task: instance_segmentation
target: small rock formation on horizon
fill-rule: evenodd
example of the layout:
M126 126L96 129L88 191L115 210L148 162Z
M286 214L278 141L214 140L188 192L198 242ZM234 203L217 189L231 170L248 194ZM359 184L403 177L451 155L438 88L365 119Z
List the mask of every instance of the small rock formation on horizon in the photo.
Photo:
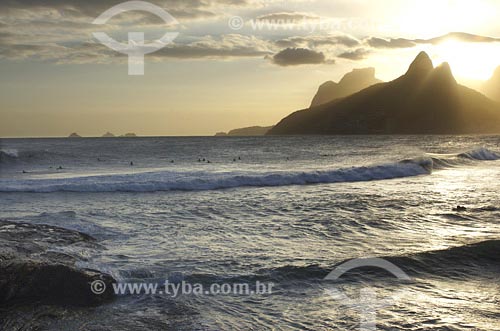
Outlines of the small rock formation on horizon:
M136 137L138 136L134 133L127 133L125 134L120 136L120 137L124 137L131 138Z
M253 127L248 127L236 129L232 130L227 133L221 132L217 133L216 136L262 136L267 134L269 130L273 128L273 126L266 127L256 126L251 126Z
M82 137L78 134L76 133L72 133L67 137L72 138L80 138Z
M326 82L320 86L317 93L313 99L310 107L318 106L329 102L339 98L345 97L362 90L368 87L383 82L375 77L375 68L365 68L363 69L355 69L349 73L348 73L337 83L330 81Z
M106 138L112 138L116 136L112 133L108 131L109 132L107 132L101 137Z
M493 75L490 80L485 83L482 90L485 94L485 95L494 100L498 102L500 102L500 66L498 67L497 67Z
M274 135L323 134L475 134L500 133L500 103L495 102L478 92L457 83L448 64L444 63L435 68L426 52L421 52L410 66L406 74L391 82L377 84L347 97L335 100L320 106L296 112L285 118L268 133Z

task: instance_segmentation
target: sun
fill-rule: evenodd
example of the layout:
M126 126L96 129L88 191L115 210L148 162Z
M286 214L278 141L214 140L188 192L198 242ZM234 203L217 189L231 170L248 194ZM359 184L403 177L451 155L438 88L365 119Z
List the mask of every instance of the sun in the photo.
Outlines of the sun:
M457 78L477 80L488 80L492 75L494 71L500 64L500 43L466 43L454 40L450 40L439 44L434 47L435 61L439 63L444 62L448 62Z

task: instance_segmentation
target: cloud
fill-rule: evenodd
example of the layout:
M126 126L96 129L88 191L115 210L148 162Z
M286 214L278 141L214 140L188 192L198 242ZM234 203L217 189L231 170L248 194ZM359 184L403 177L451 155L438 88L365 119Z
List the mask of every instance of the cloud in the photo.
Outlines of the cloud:
M266 57L271 58L273 63L283 66L329 63L336 57L352 60L360 60L366 58L372 49L387 48L393 49L413 47L418 44L435 44L448 40L457 40L465 42L498 42L500 39L480 36L464 33L454 33L430 39L409 39L399 38L387 39L372 37L361 41L356 38L346 34L293 35L288 37L255 37L238 35L200 36L190 36L188 30L195 34L205 30L189 25L190 20L218 17L222 20L215 22L213 31L218 31L218 24L222 22L227 28L227 8L255 13L255 6L262 7L259 12L279 7L268 3L279 0L150 0L165 9L178 19L188 21L186 25L174 28L185 32L174 43L157 52L147 56L159 61L171 58L176 59L223 59L251 57L260 58ZM0 58L14 60L53 61L59 63L74 63L122 61L126 57L97 43L92 36L97 26L90 24L96 16L115 5L124 2L121 0L0 0ZM99 31L104 31L117 40L126 41L125 33L132 27L145 32L149 38L158 38L164 32L159 27L164 28L161 20L154 15L137 11L118 15L105 25L99 26ZM257 20L280 21L288 22L323 19L315 14L300 12L275 11L258 16Z
M351 51L347 51L337 56L340 58L347 59L356 61L365 59L367 55L371 53L370 51L363 48L361 48Z
M279 52L272 57L272 62L277 65L282 66L292 66L308 64L323 64L327 62L325 55L321 52L317 52L313 50L302 48L288 48Z
M388 40L380 38L374 37L367 39L366 41L368 45L374 48L410 48L416 46L416 42L406 39L402 38L392 39L388 39Z
M446 41L453 40L462 42L473 43L485 43L500 42L500 38L495 38L477 35L467 33L459 32L453 32L442 36L426 40L418 39L414 41L418 43L434 44L438 44Z
M209 36L197 41L187 44L174 44L166 47L152 54L154 58L158 59L166 57L170 58L185 59L218 58L230 58L253 57L264 57L272 54L271 43L254 37L233 34L231 35L226 35L216 38Z
M273 54L272 43L253 37L232 34L218 37L206 36L189 43L175 43L147 56L150 60L161 61L168 58L181 59L211 59L246 58L251 57L262 58ZM29 44L20 44L0 45L0 58L14 60L20 60L29 59L41 61L48 61L58 63L71 63L75 64L90 63L109 63L123 60L127 56L114 51L97 42L90 41L84 43L68 45L62 45L53 43L41 45Z
M260 21L266 21L278 24L299 24L305 21L313 21L321 19L319 16L313 14L296 12L278 12L276 13L271 13L259 16L259 17L255 18Z
M418 44L430 44L434 45L451 40L456 41L467 43L487 43L500 42L500 38L495 38L459 32L454 32L445 35L429 39L406 39L402 38L390 39L386 39L374 37L369 38L364 41L369 45L374 48L410 48L414 47Z
M11 60L49 61L59 63L97 63L121 61L125 56L111 50L95 41L92 34L97 28L92 23L95 17L113 6L123 2L123 0L0 0L0 58ZM184 34L176 42L155 53L147 56L157 60L165 58L193 59L212 58L264 57L275 53L279 48L271 43L258 38L235 35L221 35L217 37L203 37ZM238 9L258 4L264 0L152 0L151 2L165 9L182 23L181 19L196 19L223 15L228 7ZM165 28L163 20L153 15L138 10L118 15L110 20L108 24L99 26L97 31L104 31L117 40L126 43L126 33L132 26L139 31L145 31L148 37L153 39L158 38L165 32L159 28ZM183 29L185 27L177 27L173 30Z
M359 45L361 43L353 37L346 35L322 35L320 36L296 36L278 40L274 43L279 47L284 48L300 48L298 47L307 48L315 48L323 46L329 46L342 45L348 47L354 47Z
M64 15L70 15L74 17L95 17L107 9L124 1L120 0L46 0L42 1L34 0L2 0L0 3L0 10L9 14L15 13L18 10L28 10L35 14L48 11L53 11L58 12ZM238 0L234 1L230 0L151 0L149 1L163 8L168 11L177 18L193 19L205 17L210 17L218 14L214 11L221 7L231 6L240 7L250 6L253 2L250 0Z

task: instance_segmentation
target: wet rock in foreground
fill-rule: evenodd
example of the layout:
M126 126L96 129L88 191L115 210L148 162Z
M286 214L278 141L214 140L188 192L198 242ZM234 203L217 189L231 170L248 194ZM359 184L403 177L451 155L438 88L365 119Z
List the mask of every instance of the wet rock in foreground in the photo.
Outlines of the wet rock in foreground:
M76 263L85 259L85 252L100 248L92 237L79 232L46 225L35 225L24 223L17 223L0 220L0 306L20 305L24 303L29 304L37 302L57 305L88 306L97 305L112 299L114 295L112 285L115 281L111 276L95 270L77 268ZM100 295L94 294L91 289L91 284L95 281L102 281L106 286L106 290Z

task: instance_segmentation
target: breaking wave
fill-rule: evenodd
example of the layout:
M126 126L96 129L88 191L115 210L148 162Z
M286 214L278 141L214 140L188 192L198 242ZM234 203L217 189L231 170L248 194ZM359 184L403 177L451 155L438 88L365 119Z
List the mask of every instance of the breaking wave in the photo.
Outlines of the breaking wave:
M18 159L19 155L18 156L18 151L14 149L9 149L3 150L5 149L0 149L0 163L5 163L15 161Z
M147 192L179 190L184 191L209 190L243 187L264 187L329 183L354 182L380 180L399 178L429 174L432 170L432 161L428 159L419 159L382 165L328 170L324 171L294 172L279 171L271 172L178 172L166 171L113 175L88 176L67 178L47 179L5 180L1 182L0 191L5 192L88 192Z
M193 191L226 189L242 187L271 187L297 185L320 184L373 181L410 177L431 174L433 170L437 170L465 165L477 161L483 161L500 160L500 155L485 148L481 148L464 153L447 155L429 154L420 158L405 160L398 162L376 165L313 171L265 171L261 172L239 171L214 172L200 171L188 172L160 171L137 173L69 177L53 179L20 179L12 180L8 179L0 181L0 192L33 192L37 193L66 192L145 192L168 191Z
M458 155L459 157L473 160L485 161L489 161L500 160L500 154L489 150L485 148L479 148L469 152L463 153Z

